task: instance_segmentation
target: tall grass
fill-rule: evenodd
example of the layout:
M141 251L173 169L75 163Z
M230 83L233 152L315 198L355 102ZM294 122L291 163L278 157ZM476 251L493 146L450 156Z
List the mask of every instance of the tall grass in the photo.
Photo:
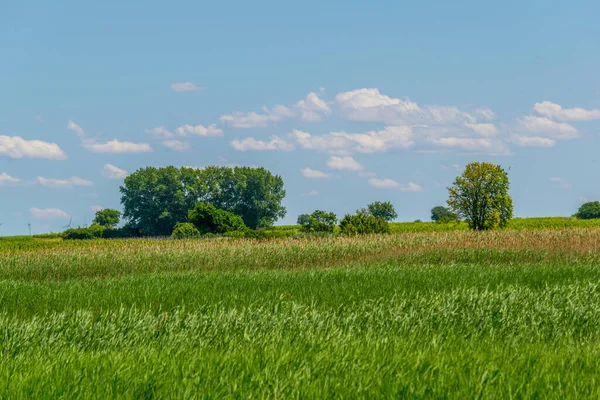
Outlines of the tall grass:
M243 240L102 240L83 242L64 242L45 248L14 248L0 251L0 398L199 398L515 398L599 398L600 360L600 261L597 250L600 229L573 229L556 230L414 233L346 238L314 238L265 241Z

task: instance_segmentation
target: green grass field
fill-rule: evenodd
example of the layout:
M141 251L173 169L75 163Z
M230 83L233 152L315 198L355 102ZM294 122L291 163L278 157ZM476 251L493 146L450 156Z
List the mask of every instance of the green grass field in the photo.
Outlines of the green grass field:
M59 239L2 239L0 246L0 398L361 398L600 398L600 229L574 227L570 229L539 229L473 233L468 231L405 233L379 236L287 239L263 241L231 239L191 240L109 240L64 242Z

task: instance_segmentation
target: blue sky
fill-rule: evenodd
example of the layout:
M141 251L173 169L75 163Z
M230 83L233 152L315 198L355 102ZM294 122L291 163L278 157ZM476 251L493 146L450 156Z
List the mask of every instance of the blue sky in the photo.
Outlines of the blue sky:
M0 223L0 235L25 234L30 222L34 233L60 230L72 216L74 226L90 222L97 207L120 208L118 189L125 175L145 166L261 165L285 178L287 217L279 223L294 223L298 214L321 208L343 215L376 200L393 202L401 220L429 219L429 210L447 199L446 187L469 161L490 161L510 168L511 190L517 216L571 215L583 201L599 199L600 89L600 3L593 1L508 1L491 3L478 1L364 2L199 1L87 2L65 0L58 2L7 0L0 5Z

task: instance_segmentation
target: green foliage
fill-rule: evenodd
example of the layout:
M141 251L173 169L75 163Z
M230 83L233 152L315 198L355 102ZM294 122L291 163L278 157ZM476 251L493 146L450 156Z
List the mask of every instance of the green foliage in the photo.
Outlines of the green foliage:
M502 398L501 392L516 398L599 398L600 392L595 378L600 372L600 321L599 254L595 249L600 238L600 229L551 231L454 232L439 234L385 235L261 242L240 239L231 241L123 240L62 241L55 239L9 238L0 242L58 243L59 247L0 251L0 323L1 341L0 398L238 398L240 393L253 398ZM598 220L561 220L569 223L598 224ZM441 229L444 225L423 223Z
M191 223L197 228L200 233L204 234L208 233L219 234L223 234L228 232L247 229L244 222L240 216L230 212L216 208L215 206L205 203L197 203L194 208L189 211L188 218Z
M368 212L375 217L383 219L389 222L393 220L398 216L393 206L390 202L381 202L377 201L368 205Z
M347 235L373 234L384 233L390 233L390 227L388 222L382 218L378 218L360 209L356 214L352 215L348 214L340 221L340 229L342 234Z
M171 235L172 238L182 239L196 237L200 236L200 232L192 223L186 222L181 222L176 224Z
M104 226L94 223L90 227L84 228L73 228L66 230L63 234L63 238L66 240L88 240L102 238L106 228Z
M121 212L117 210L106 208L108 209L103 209L96 212L94 221L92 222L94 223L107 228L113 228L117 226L120 220Z
M600 201L594 201L592 202L588 202L583 204L575 215L577 218L584 219L600 219Z
M446 223L457 220L457 216L451 211L447 208L442 206L437 206L431 209L431 220L435 222Z
M336 226L337 222L337 218L336 214L332 212L330 213L320 210L316 210L308 217L305 223L301 224L301 228L303 232L333 232Z
M508 193L509 187L508 174L499 166L485 162L481 163L475 162L467 165L465 170L461 176L457 177L452 186L448 188L449 194L448 204L452 212L459 217L465 218L472 230L486 230L506 227L512 216L513 210L512 199Z
M189 210L198 202L211 204L218 208L240 215L247 225L253 228L272 225L277 219L285 216L285 208L280 204L285 195L282 178L272 174L264 168L239 167L233 168L212 166L201 170L190 168L176 168L171 166L164 168L148 167L137 171L126 178L121 190L121 199L124 209L124 216L134 228L139 229L143 235L169 235L177 222L186 222Z
M170 235L176 223L186 221L189 210L193 207L200 195L192 183L197 180L198 174L193 169L187 168L178 169L171 166L163 168L148 167L136 171L125 178L124 185L120 187L121 195L121 202L124 208L123 216L128 220L131 226L140 230L142 234L153 236L165 236Z
M305 225L309 223L310 219L310 214L300 214L297 219L297 224L300 225Z

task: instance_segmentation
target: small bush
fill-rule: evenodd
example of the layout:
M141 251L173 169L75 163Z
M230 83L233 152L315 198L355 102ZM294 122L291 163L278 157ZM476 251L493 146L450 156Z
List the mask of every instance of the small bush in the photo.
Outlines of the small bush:
M172 232L171 236L172 238L181 239L197 237L201 234L196 227L191 223L187 222L181 223L181 222L176 224Z
M231 212L225 211L217 208L212 205L204 203L197 203L194 209L190 210L188 214L189 221L197 228L200 233L204 234L208 233L219 234L223 234L228 232L247 229L241 217Z
M103 226L97 224L93 224L89 227L85 228L73 228L66 230L63 234L63 238L66 240L86 240L102 238L105 230Z
M311 215L306 218L302 224L302 232L333 232L336 226L337 222L337 217L334 212L328 213L321 210L315 210Z
M390 233L390 228L389 223L384 219L375 217L369 213L362 211L360 211L353 215L347 215L341 220L340 225L341 233L345 235L371 234L384 233Z

